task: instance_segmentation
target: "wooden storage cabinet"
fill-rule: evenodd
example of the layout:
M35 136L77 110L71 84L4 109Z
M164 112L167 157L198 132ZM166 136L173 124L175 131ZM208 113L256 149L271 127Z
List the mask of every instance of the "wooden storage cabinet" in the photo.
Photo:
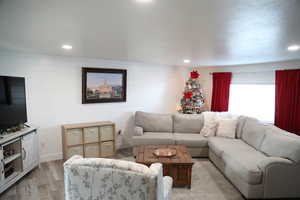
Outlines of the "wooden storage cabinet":
M115 155L115 124L111 122L97 122L93 123L69 124L62 126L63 155L64 160L68 159L74 155L81 155L88 158L99 157L111 157Z

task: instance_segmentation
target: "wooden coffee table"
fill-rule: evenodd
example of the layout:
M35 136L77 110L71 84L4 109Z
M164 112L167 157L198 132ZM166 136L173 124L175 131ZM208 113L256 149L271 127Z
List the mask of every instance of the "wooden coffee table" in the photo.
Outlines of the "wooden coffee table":
M169 176L173 178L173 186L178 187L186 187L191 188L191 180L193 161L185 146L179 145L140 145L142 146L135 147L133 151L137 163L140 163L149 166L154 163L158 162L163 164L163 176ZM158 157L153 154L155 150L159 148L174 148L177 152L175 156L169 158L167 157Z

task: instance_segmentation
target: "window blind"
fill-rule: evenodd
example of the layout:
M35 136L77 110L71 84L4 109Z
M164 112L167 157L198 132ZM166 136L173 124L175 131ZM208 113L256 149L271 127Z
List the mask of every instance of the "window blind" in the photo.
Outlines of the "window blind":
M275 84L275 71L264 71L260 72L239 72L235 73L233 72L231 84L264 84L268 85L271 84Z

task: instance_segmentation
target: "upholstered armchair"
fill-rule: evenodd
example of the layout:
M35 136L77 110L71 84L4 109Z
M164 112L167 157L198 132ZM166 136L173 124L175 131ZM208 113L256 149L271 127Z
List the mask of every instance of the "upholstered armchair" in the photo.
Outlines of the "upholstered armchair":
M65 200L89 200L93 199L102 200L170 200L173 181L171 177L163 177L162 172L162 165L159 163L152 164L149 169L147 166L128 161L99 158L83 158L80 156L74 156L68 160L64 164Z

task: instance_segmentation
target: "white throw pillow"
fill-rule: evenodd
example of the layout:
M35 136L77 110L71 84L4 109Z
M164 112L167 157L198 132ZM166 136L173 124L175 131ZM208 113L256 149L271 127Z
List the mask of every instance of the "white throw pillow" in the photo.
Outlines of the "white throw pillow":
M218 137L235 138L236 132L237 120L233 119L219 119L218 122L218 124L216 136Z
M200 135L207 137L211 136L215 136L218 123L216 113L212 112L203 112L204 118L204 125L200 132Z

